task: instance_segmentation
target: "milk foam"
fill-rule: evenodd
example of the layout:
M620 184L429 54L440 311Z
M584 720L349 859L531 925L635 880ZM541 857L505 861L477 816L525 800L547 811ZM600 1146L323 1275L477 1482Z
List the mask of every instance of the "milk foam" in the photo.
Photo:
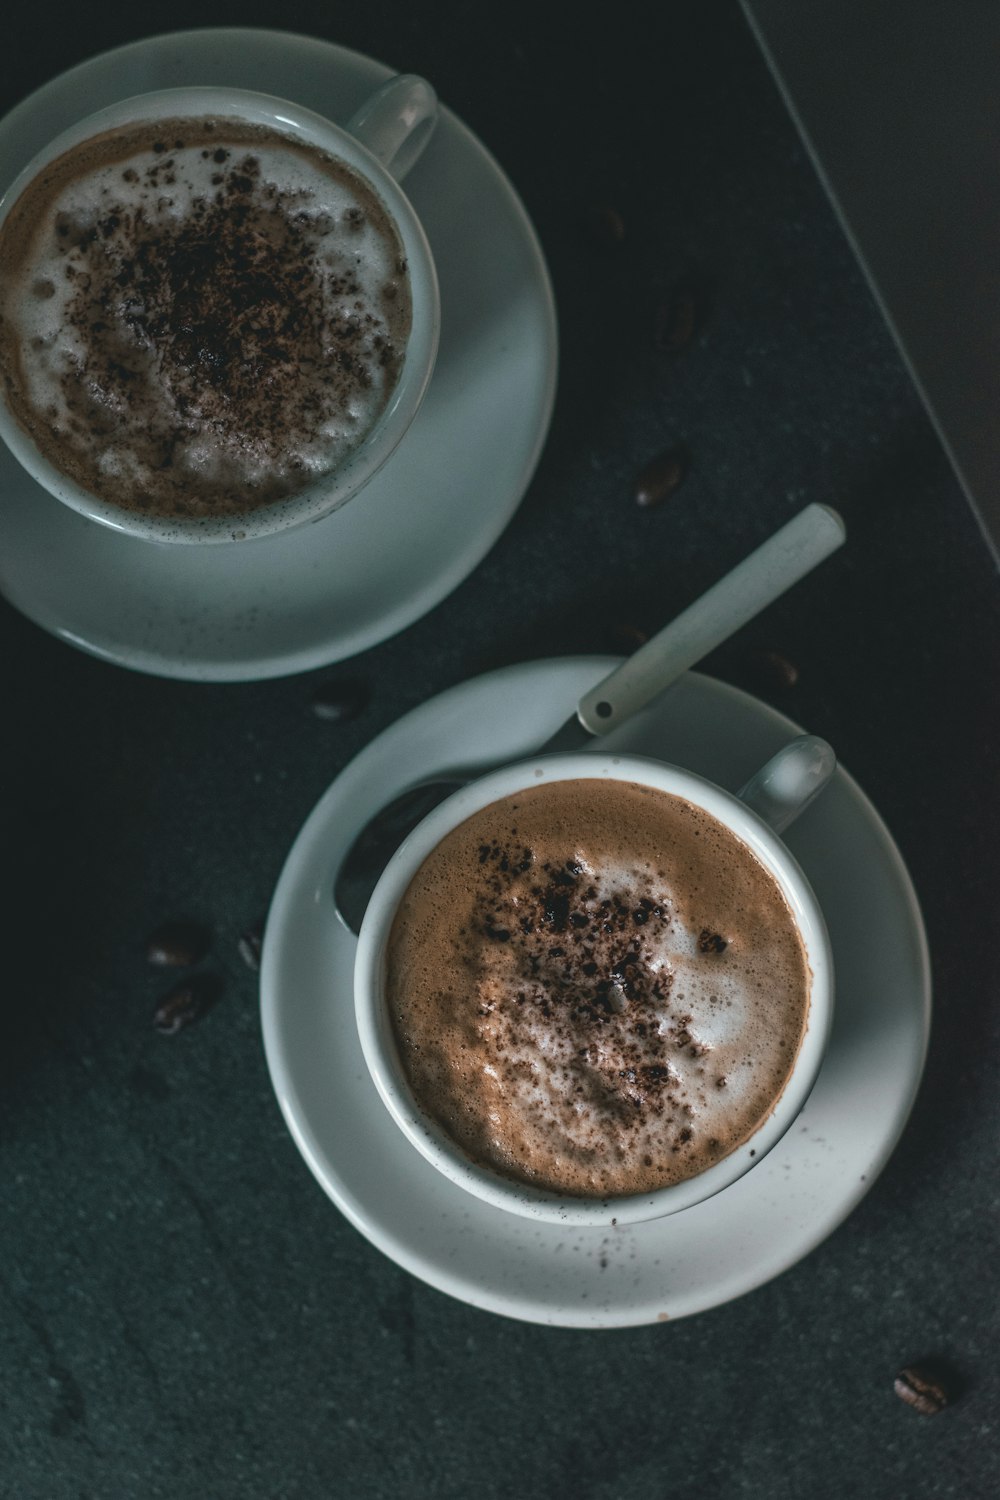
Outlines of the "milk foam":
M302 488L342 464L371 430L397 381L409 328L409 288L399 235L372 190L344 165L272 132L230 121L164 121L138 139L135 130L114 133L61 159L29 188L5 226L0 253L4 371L16 415L53 461L86 487L119 504L172 513L238 513Z
M808 970L792 913L776 883L745 845L714 819L680 799L625 783L576 781L535 788L478 813L443 841L415 877L397 915L389 946L388 996L404 1066L419 1099L474 1158L536 1185L587 1196L644 1191L692 1176L740 1145L774 1106L798 1052L808 1008Z

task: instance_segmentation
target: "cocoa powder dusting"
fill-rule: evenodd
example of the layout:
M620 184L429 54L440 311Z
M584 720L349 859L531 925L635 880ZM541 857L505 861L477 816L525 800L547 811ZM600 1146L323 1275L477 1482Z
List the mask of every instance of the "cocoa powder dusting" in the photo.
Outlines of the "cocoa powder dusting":
M266 130L198 151L210 122L168 122L163 135L141 150L136 144L114 179L119 189L101 188L98 213L60 209L51 220L52 254L61 270L62 322L72 353L50 363L66 420L44 420L23 401L17 415L54 461L81 484L115 502L168 514L246 512L301 488L316 475L302 460L331 421L350 436L356 411L379 410L397 380L410 319L404 267L388 276L377 300L358 275L358 235L377 221L390 269L402 263L398 237L367 184L349 182L358 200L339 222L298 185L284 187L261 169L260 147L300 151ZM127 427L131 446L117 469L106 464ZM20 219L45 208L42 186ZM198 159L205 189L192 189L192 158ZM340 183L354 175L335 162L329 167ZM30 232L16 222L10 238ZM310 166L328 160L313 151ZM41 287L35 299L54 295Z

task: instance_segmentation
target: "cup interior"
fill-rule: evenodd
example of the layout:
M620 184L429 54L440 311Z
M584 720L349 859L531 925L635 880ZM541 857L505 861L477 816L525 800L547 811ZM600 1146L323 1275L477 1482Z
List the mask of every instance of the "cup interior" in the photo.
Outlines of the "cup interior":
M169 89L129 98L99 111L67 129L29 162L0 200L0 227L24 190L42 170L65 153L105 131L143 122L216 116L259 125L316 148L340 160L361 177L373 191L400 235L406 258L412 298L412 324L398 378L387 403L357 448L327 473L293 493L238 515L180 518L151 515L114 505L80 486L50 461L13 415L5 399L0 399L0 434L28 472L54 496L82 514L114 530L159 542L180 543L243 542L324 517L353 497L395 451L420 407L434 368L440 329L439 289L432 253L419 219L401 187L364 146L340 126L297 104L248 90L202 87Z
M396 852L378 883L361 927L355 965L356 1018L363 1054L384 1105L415 1148L449 1179L493 1206L529 1217L579 1225L641 1222L690 1207L732 1184L766 1155L800 1112L818 1073L832 1017L833 981L832 956L823 914L803 872L778 836L735 797L693 773L645 757L586 754L541 757L492 773L464 788L432 811ZM693 1177L649 1192L600 1199L541 1191L470 1159L413 1095L403 1068L385 998L386 953L389 935L401 899L424 859L454 827L492 802L548 781L598 777L641 784L676 795L704 809L738 836L776 880L795 918L811 977L807 1022L793 1069L770 1112L739 1147Z

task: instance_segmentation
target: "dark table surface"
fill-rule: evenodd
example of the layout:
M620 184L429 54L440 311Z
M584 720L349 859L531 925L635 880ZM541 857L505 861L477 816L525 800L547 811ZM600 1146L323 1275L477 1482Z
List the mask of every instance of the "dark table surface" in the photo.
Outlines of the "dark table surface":
M143 677L72 650L0 602L4 976L0 992L0 1494L8 1500L114 1497L537 1496L984 1496L1000 1484L1000 1319L997 1308L997 586L984 542L737 6L714 2L578 10L535 3L215 4L67 10L65 22L23 6L5 20L0 109L85 57L141 36L198 25L264 25L324 37L427 77L508 171L535 223L552 273L560 321L561 377L552 428L534 480L510 526L473 574L417 624L349 662L279 681L213 686ZM621 627L655 628L809 500L835 503L849 524L849 546L708 660L707 671L754 692L830 740L887 821L911 870L927 922L936 988L928 1065L911 1120L886 1170L847 1221L793 1269L745 1297L671 1325L589 1333L522 1323L469 1308L399 1270L341 1217L304 1166L274 1101L261 1043L256 980L236 945L267 904L297 830L329 782L374 735L428 697L485 669L536 657L615 650ZM145 935L178 912L208 923L223 998L198 1025L167 1039L149 1024L165 982L143 959ZM682 274L702 288L699 331L679 355L654 346L655 307ZM916 1360L942 1361L957 1400L939 1416L921 1417L893 1394L895 1372ZM678 441L691 455L685 483L655 511L635 506L633 480L648 459ZM311 709L318 686L363 682L368 704L349 722L324 722ZM591 231L595 209L619 213L625 238L606 244ZM771 650L799 668L794 685L766 676Z

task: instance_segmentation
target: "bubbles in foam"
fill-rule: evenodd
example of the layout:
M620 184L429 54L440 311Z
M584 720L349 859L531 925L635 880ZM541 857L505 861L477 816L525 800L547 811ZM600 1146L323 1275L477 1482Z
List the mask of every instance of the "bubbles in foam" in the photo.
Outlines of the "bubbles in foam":
M808 971L795 923L779 888L746 846L713 819L677 798L625 783L582 780L537 787L487 808L451 833L425 862L404 898L389 941L388 1000L406 1069L417 1097L474 1158L537 1185L587 1196L644 1191L694 1174L738 1145L771 1110L798 1051L808 1008Z

